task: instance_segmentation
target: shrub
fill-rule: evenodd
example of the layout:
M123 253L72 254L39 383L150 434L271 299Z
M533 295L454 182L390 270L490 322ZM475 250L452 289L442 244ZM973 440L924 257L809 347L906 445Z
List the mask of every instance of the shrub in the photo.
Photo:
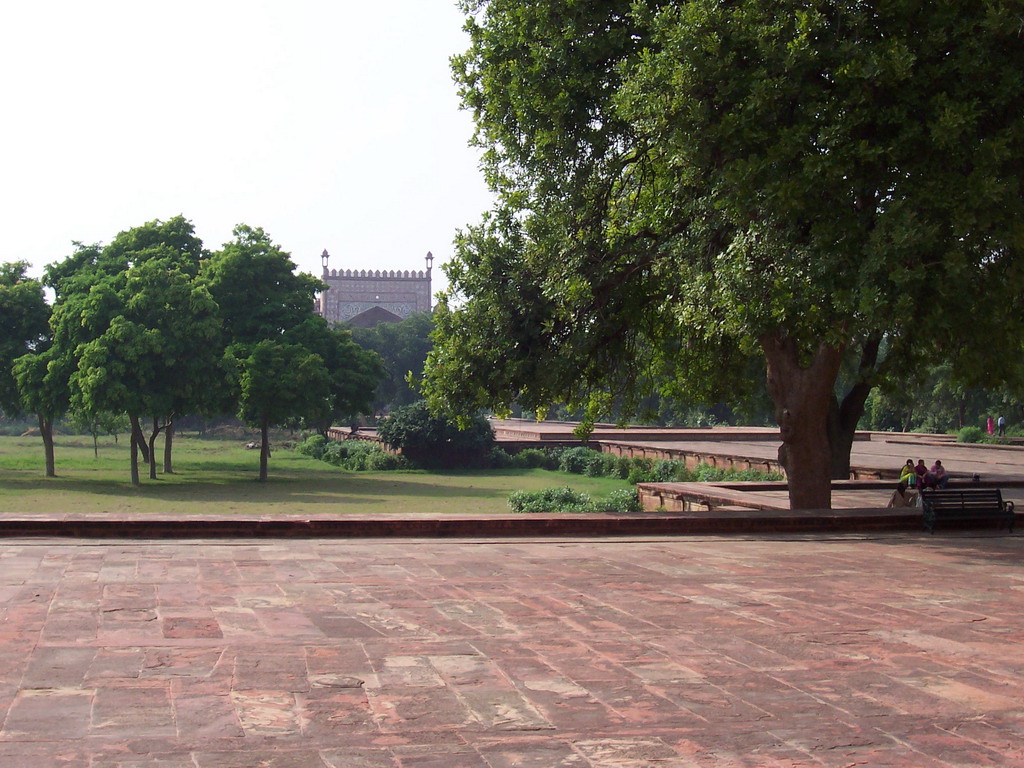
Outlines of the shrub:
M637 512L641 511L641 505L638 491L634 488L629 489L618 489L613 491L603 500L596 502L595 505L599 509L611 512L620 513Z
M648 474L652 472L654 463L652 459L641 457L632 457L631 462L633 468Z
M324 450L328 443L327 439L323 436L319 434L313 434L295 447L298 452L318 460L322 458Z
M639 482L653 482L653 470L654 462L650 459L639 457L634 457L630 459L629 471L626 478L628 482L635 484Z
M725 474L723 470L708 464L699 464L694 470L694 479L698 482L712 482L720 480L724 478Z
M488 456L488 466L492 468L502 469L514 466L514 457L504 450L495 446L491 450Z
M616 461L614 455L603 453L597 453L595 457L588 463L585 469L585 475L593 477L599 477L612 476L614 471Z
M474 466L486 462L494 443L493 431L488 421L480 415L471 418L466 429L459 429L457 424L448 418L431 414L424 400L396 409L390 416L379 423L377 430L380 437L391 448L400 449L412 463L427 466Z
M620 479L627 479L632 468L632 462L630 457L622 456L615 457L615 462L612 474Z
M325 462L339 467L347 454L345 453L341 443L332 441L326 444L321 452L320 459Z
M590 498L586 493L578 492L568 487L561 488L551 488L538 491L514 491L508 498L508 505L515 513L546 513L563 511L584 511L590 509Z
M388 471L406 469L410 467L408 460L403 456L387 452L375 446L373 450L364 454L364 466L367 471Z
M671 482L680 479L680 475L686 472L685 464L681 462L673 460L656 460L652 468L651 475L653 482Z
M600 453L584 446L577 446L563 450L559 458L559 469L562 471L577 474L585 474L589 465L596 460L600 460Z
M331 465L354 471L370 470L375 471L384 471L409 468L409 462L402 457L387 452L373 442L357 440L335 441L318 441L311 438L296 446L296 450L315 457Z
M738 470L730 468L722 479L733 481L751 481L755 482L776 481L781 481L785 477L780 473L768 472L752 469L748 469Z
M957 442L962 443L979 443L983 441L984 433L980 427L972 426L965 426L958 431L957 438Z
M633 484L651 482L650 473L640 468L634 466L630 469L626 479L629 483Z
M520 468L532 468L555 469L558 467L558 459L549 451L543 449L532 448L521 451L513 456L513 466Z

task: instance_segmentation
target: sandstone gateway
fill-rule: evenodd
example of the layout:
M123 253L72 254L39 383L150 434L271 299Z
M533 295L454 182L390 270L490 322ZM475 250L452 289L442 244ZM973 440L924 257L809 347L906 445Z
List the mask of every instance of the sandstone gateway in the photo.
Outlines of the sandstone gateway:
M321 255L323 267L321 278L329 287L317 298L317 312L332 325L344 323L359 327L371 327L381 322L397 322L417 312L429 312L431 308L431 273L433 257L429 251L425 256L426 271L329 269L328 263L330 256L326 248Z

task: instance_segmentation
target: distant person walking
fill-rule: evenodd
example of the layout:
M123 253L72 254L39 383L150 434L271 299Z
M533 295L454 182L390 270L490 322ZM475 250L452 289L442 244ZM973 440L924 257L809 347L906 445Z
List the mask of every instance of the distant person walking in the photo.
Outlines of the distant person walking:
M995 423L993 417L989 416L987 419L986 426L987 434L990 436L994 435L994 429Z
M1000 415L997 420L998 430L998 434L1000 437L1005 436L1007 422L1004 416Z

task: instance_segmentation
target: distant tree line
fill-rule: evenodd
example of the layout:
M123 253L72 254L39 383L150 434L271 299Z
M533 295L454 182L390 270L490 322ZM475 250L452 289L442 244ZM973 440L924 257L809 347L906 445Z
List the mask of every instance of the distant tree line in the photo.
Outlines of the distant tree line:
M324 284L309 275L299 274L289 256L261 229L240 224L222 250L207 252L188 220L180 216L122 231L107 246L76 244L70 257L48 266L41 281L27 278L27 264L20 262L0 265L0 409L6 414L35 414L46 454L46 475L54 475L53 423L65 415L98 428L106 419L127 418L131 437L131 482L140 483L140 459L149 465L149 477L157 477L156 440L164 436L164 472L171 472L174 420L186 415L236 412L246 424L261 431L259 479L266 480L270 426L294 422L323 433L335 420L370 411L374 389L384 373L378 356L356 345L348 330L332 329L313 310L314 295ZM44 287L53 292L52 305L46 301Z

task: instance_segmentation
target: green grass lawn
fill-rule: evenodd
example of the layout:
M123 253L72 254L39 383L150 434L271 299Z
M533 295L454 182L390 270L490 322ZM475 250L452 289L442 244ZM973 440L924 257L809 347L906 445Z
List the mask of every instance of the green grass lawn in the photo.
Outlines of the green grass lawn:
M56 437L57 478L45 478L42 444L38 437L0 437L0 512L58 516L71 512L127 514L193 514L262 516L278 514L385 515L390 513L415 514L424 516L508 513L506 498L513 491L568 486L597 498L629 485L623 480L587 477L551 471L518 469L438 472L412 471L369 473L342 470L288 450L276 450L269 463L270 479L265 483L257 483L258 451L244 449L240 442L177 437L174 444L174 473L149 480L146 466L141 488L130 486L128 439L100 441L99 456L94 458L90 437ZM158 456L162 458L162 444L158 443Z

